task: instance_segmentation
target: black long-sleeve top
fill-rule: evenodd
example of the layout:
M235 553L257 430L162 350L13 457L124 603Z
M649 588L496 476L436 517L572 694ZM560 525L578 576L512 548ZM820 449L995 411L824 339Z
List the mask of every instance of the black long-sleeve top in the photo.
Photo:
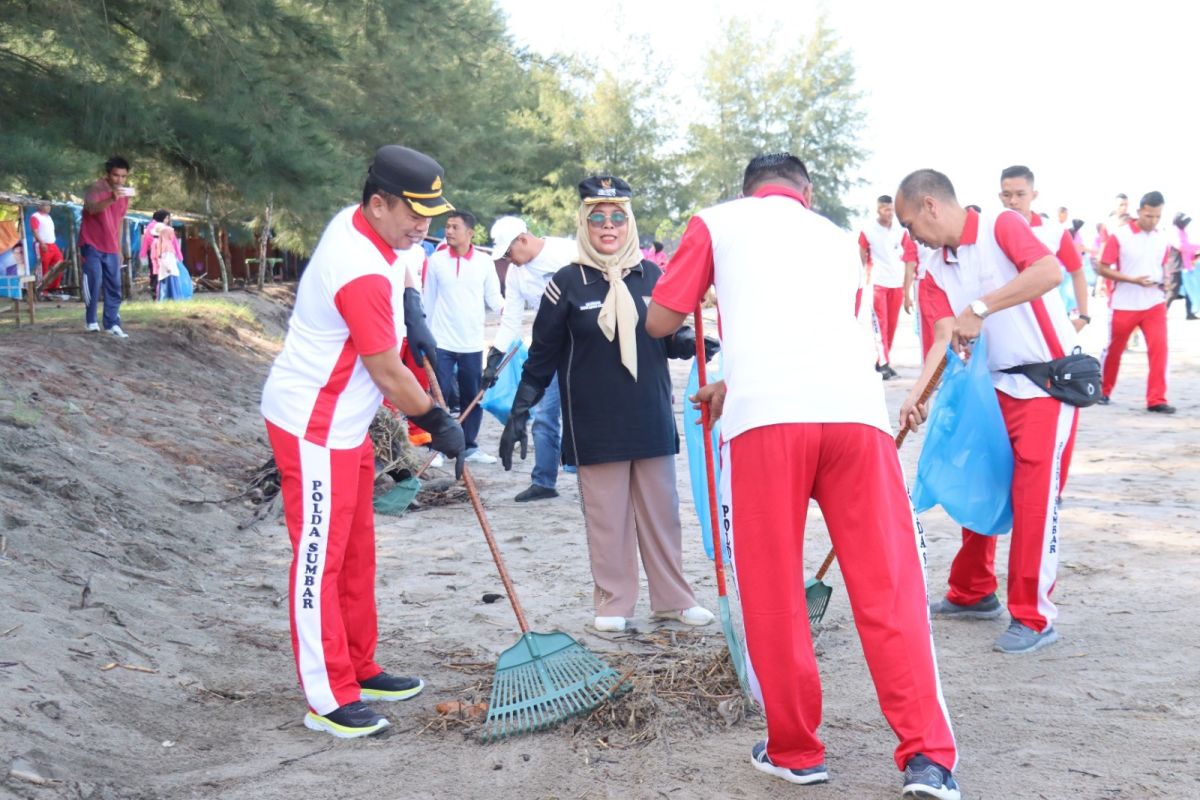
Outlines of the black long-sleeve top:
M666 340L653 338L645 331L645 318L652 291L661 274L661 268L645 259L624 277L638 312L637 336L638 379L634 379L621 363L619 337L609 342L596 321L610 286L600 271L574 263L559 270L548 284L533 325L533 340L521 379L544 389L558 373L563 419L562 462L569 465L586 465L678 454L679 442L672 406L672 387L668 369Z

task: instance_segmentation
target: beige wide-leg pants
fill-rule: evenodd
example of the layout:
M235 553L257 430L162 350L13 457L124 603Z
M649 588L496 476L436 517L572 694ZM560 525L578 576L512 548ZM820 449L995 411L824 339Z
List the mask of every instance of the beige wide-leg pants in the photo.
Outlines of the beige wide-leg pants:
M696 605L695 598L682 573L682 547L674 455L653 458L579 466L577 474L583 506L594 585L594 602L597 616L632 617L638 596L639 579L637 561L639 550L647 577L652 611L679 611Z

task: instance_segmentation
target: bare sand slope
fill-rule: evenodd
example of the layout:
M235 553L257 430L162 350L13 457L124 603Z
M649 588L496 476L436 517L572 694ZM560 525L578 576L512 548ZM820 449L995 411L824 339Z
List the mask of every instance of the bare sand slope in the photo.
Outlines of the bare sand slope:
M134 328L125 343L55 324L0 335L0 523L0 766L11 769L0 796L43 798L639 798L896 798L900 781L890 756L895 741L879 712L836 566L829 577L836 590L818 646L825 687L825 737L832 783L792 789L748 766L749 747L765 730L757 717L726 726L702 671L725 645L716 626L697 632L649 621L644 597L630 634L600 635L591 630L590 580L575 478L562 474L559 499L524 506L511 500L527 483L532 458L507 474L496 464L474 471L534 630L564 630L617 665L638 667L634 696L589 721L486 746L467 739L463 724L438 720L436 702L485 695L496 655L517 640L508 603L484 604L482 594L502 591L470 508L460 503L378 520L380 661L397 672L423 675L429 687L418 699L386 708L397 728L389 738L343 742L305 730L289 643L285 597L289 546L280 520L238 529L252 515L243 498L214 503L242 492L247 476L270 455L257 412L259 389L276 346L267 332L195 325ZM969 798L1184 798L1200 796L1200 560L1195 489L1200 479L1200 327L1171 314L1173 418L1143 412L1144 353L1130 352L1112 407L1085 410L1063 509L1060 644L1027 657L1007 657L990 650L1007 620L935 624L944 691L961 745L960 779ZM705 604L717 607L713 576L701 548L682 455L678 468L685 523L685 568ZM941 592L959 533L936 509L922 517L930 537L930 591ZM886 387L893 412L916 373L916 341L906 324L893 359L903 376ZM829 543L815 508L805 557L814 569ZM922 440L917 435L901 454L911 477ZM280 310L263 299L238 295L276 321ZM1104 339L1100 324L1087 332L1088 350L1098 354ZM489 419L481 439L494 452L500 427ZM653 694L669 674L682 692ZM682 388L688 364L677 363L677 385Z

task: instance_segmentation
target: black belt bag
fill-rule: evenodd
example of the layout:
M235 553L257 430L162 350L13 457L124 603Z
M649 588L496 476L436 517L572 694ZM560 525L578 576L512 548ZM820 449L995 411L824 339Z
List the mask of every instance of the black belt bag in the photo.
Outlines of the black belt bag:
M1085 353L1077 345L1070 355L1047 362L1021 365L1008 368L1000 371L1009 374L1023 374L1054 398L1077 407L1087 407L1096 404L1101 399L1101 365L1098 359Z

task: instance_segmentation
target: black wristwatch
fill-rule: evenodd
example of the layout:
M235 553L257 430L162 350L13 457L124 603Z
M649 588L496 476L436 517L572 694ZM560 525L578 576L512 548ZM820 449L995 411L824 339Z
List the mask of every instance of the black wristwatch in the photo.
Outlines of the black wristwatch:
M1083 314L1077 314L1077 318L1084 321L1086 325L1086 323L1091 323L1091 317L1087 315Z

